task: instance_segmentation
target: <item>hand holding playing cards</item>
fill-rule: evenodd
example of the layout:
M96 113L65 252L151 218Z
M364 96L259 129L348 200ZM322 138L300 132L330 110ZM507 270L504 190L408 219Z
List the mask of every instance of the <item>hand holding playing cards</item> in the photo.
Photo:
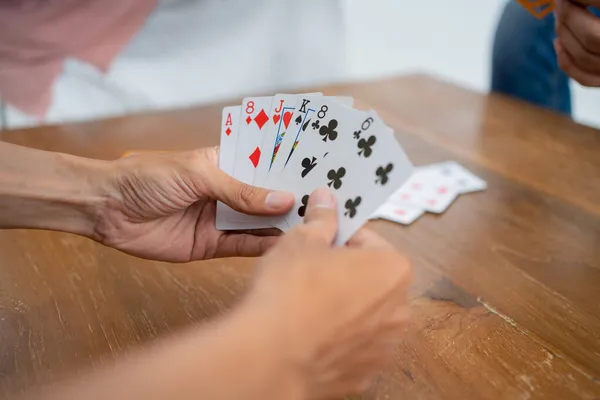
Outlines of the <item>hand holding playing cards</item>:
M311 194L304 223L290 231L260 262L257 279L251 291L241 304L227 314L165 341L143 352L134 353L114 365L80 377L76 380L40 390L39 397L29 396L25 398L56 399L164 399L245 399L316 400L336 398L366 390L377 373L392 359L408 315L406 293L411 274L408 262L380 237L365 229L360 229L345 247L332 247L338 227L334 196L325 188ZM162 189L169 176L163 160L153 159L159 167L154 172ZM155 181L142 178L140 189L144 193L155 185ZM174 166L184 187L188 174ZM196 156L180 155L173 160L193 161ZM154 208L166 201L152 196ZM139 161L144 168L152 169L144 162ZM139 207L135 210L145 210L150 206Z
M262 236L245 232L225 233L215 229L215 201L219 200L240 212L257 215L282 215L291 208L294 200L293 195L280 192L275 192L246 185L232 178L218 168L218 148L205 148L200 150L170 154L136 155L116 161L111 186L107 209L103 214L96 228L95 237L104 244L134 255L151 259L179 262L228 256L259 256L276 242L278 231L262 231Z
M345 248L331 248L338 227L334 198L328 190L320 189L310 196L304 224L290 231L268 254L261 263L261 269L257 283L248 301L249 305L263 309L262 313L272 316L273 324L286 340L283 344L291 360L305 376L308 399L323 399L336 398L366 389L374 376L392 358L408 316L406 292L411 276L409 263L384 240L374 233L363 228L349 242Z
M556 0L556 23L557 39L555 39L555 47L560 67L570 76L582 85L592 87L600 87L600 19L591 12L587 7L594 7L600 10L600 0Z

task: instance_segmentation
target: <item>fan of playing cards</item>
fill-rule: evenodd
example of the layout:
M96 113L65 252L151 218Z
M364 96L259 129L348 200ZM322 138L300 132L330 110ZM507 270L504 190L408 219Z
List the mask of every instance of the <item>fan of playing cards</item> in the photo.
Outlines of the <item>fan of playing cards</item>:
M330 97L317 93L304 94L280 94L270 97L250 97L243 99L242 105L223 108L219 166L224 172L245 183L274 190L294 192L295 202L293 209L284 217L260 217L241 214L221 203L217 205L216 227L220 230L242 230L274 227L287 231L302 222L309 195L315 189L326 186L331 188L338 202L339 228L335 244L342 245L367 221L374 216L398 221L397 215L389 219L386 211L390 206L387 200L400 204L420 212L413 220L426 210L439 209L428 203L431 194L417 195L413 190L405 193L397 190L413 175L414 168L395 137L393 130L384 124L374 111L353 110L353 99L348 97ZM455 193L455 188L448 187L447 193ZM408 193L412 198L405 198Z

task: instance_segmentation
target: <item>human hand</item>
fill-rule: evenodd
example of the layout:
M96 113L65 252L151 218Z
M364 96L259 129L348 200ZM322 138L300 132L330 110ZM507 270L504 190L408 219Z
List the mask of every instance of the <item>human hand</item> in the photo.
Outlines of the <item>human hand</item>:
M216 200L222 201L237 211L257 215L282 215L292 207L294 199L291 193L275 192L243 184L229 176L218 168L218 148L212 147L181 153L137 155L114 161L106 191L108 199L98 217L93 236L98 241L106 245L143 258L175 262L185 262L193 260L230 256L259 256L276 242L280 232L274 229L251 232L222 232L215 229Z
M557 37L554 42L560 68L564 70L566 74L584 86L595 87L600 87L600 18L593 15L586 7L593 7L600 8L600 0L556 0L555 11Z
M246 302L246 306L262 312L268 322L261 325L271 335L271 342L278 343L282 354L292 363L291 369L300 372L309 399L324 399L335 398L365 390L375 375L393 356L408 317L406 292L411 280L411 269L408 261L400 255L383 239L371 231L362 228L344 248L332 248L337 226L334 198L327 189L321 189L310 196L304 224L290 231L261 261L256 283Z

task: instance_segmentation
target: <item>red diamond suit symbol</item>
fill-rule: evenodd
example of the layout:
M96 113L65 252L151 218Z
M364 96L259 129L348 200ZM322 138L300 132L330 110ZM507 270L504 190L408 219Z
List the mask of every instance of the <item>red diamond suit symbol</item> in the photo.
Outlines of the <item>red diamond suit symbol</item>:
M254 119L254 120L259 128L260 129L268 122L269 118L267 114L265 112L263 108Z
M259 147L255 147L257 148L250 154L249 158L255 168L257 167L260 159L261 152Z

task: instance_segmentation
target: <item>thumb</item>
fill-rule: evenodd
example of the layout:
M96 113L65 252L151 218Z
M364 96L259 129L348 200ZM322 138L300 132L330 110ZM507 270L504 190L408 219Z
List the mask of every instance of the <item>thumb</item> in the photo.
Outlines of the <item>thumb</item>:
M332 192L327 188L319 188L312 193L309 198L303 224L293 229L284 237L283 241L298 246L298 243L302 243L305 248L313 246L322 247L330 247L336 236L338 226L336 201Z
M282 215L289 211L293 205L294 201L294 195L288 192L276 191L261 188L243 183L220 170L215 170L208 179L207 194L217 200L222 202L237 211L245 214L256 215Z

